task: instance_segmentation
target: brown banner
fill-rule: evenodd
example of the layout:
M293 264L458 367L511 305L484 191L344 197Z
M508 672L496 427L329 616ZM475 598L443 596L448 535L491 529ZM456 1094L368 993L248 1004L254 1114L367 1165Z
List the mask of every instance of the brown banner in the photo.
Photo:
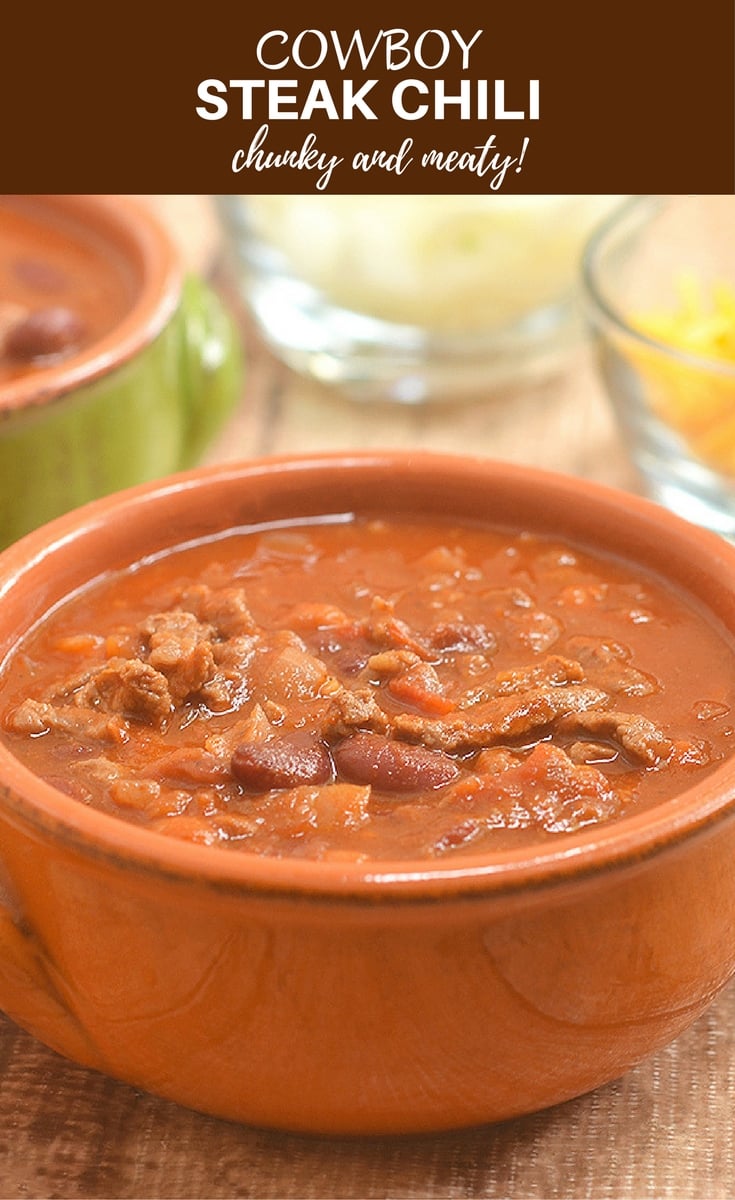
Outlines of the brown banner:
M735 191L735 123L732 0L709 0L693 10L657 0L617 0L614 6L582 0L508 0L502 5L426 3L418 10L384 2L355 6L314 1L296 11L280 6L207 3L189 20L182 5L131 2L117 8L70 2L40 12L31 5L3 13L2 131L2 191L222 192L299 193L320 190L342 193L730 192Z

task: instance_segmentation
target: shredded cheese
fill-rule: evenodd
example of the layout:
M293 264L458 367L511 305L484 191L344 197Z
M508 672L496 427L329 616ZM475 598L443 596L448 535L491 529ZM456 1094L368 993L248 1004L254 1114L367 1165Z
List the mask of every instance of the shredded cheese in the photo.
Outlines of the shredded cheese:
M735 371L731 377L704 365L664 359L649 348L635 355L646 382L649 402L658 416L681 435L692 452L705 464L727 474L735 475ZM706 294L699 279L688 273L678 280L678 304L676 308L638 314L633 323L641 332L676 351L716 364L735 365L735 287L724 281L714 282Z

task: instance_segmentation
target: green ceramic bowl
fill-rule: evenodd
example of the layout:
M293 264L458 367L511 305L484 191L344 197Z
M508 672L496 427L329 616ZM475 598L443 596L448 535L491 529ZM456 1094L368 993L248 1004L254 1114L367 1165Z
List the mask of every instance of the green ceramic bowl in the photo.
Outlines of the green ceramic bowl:
M101 495L196 464L234 406L241 392L242 364L240 340L232 317L208 284L198 276L186 275L170 238L149 212L126 197L78 196L8 196L0 199L0 352L4 301L8 292L3 273L30 274L32 286L38 280L41 304L58 303L59 256L67 245L70 252L67 275L78 279L88 265L92 275L99 266L101 277L88 288L93 308L108 303L110 291L115 294L111 320L88 344L66 354L41 357L3 375L0 353L0 544L5 545L57 515ZM36 247L18 240L18 231L37 230Z

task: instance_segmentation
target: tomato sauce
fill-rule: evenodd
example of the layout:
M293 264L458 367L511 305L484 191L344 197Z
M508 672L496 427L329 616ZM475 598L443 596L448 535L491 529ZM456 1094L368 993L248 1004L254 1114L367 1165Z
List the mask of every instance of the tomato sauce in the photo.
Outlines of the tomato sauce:
M1 737L33 771L82 802L161 834L252 853L343 860L427 859L551 841L595 823L615 821L683 790L729 756L733 735L735 656L730 639L687 597L635 567L546 537L441 521L335 518L308 524L230 532L205 543L183 547L93 584L54 610L17 647L0 676Z

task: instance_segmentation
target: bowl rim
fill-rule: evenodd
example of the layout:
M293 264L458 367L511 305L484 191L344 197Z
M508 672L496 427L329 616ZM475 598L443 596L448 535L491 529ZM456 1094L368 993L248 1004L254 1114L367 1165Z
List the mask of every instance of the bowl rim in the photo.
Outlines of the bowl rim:
M533 892L635 866L735 815L735 754L683 792L615 822L589 826L554 843L478 855L465 853L452 860L422 859L352 863L275 857L186 842L136 825L86 805L54 788L28 769L0 741L0 810L34 831L94 859L148 874L202 884L213 891L317 901L341 901L372 905L389 901L415 904ZM233 486L244 479L265 480L279 471L286 478L298 472L405 469L432 481L443 468L492 476L511 488L532 484L554 498L581 500L601 513L613 511L629 532L642 528L674 543L699 564L708 563L712 579L729 576L735 593L735 546L646 499L590 480L478 456L390 449L280 455L197 468L119 492L79 508L24 537L0 554L0 607L14 587L22 587L52 554L72 555L84 538L107 528L110 517L130 523L169 501L192 506L203 488ZM0 663L0 673L13 652L11 647ZM735 616L730 631L735 647Z
M597 225L584 245L580 265L581 280L588 310L593 321L612 328L616 333L643 349L656 352L676 365L735 380L735 362L713 358L678 348L645 332L631 323L620 308L606 295L601 276L601 261L610 238L614 237L624 222L642 212L645 219L650 219L673 203L695 196L639 195L624 201Z
M179 303L184 273L175 245L161 221L140 201L128 195L43 194L13 195L2 198L4 202L24 212L24 203L30 202L34 219L42 220L44 213L57 214L82 229L89 228L109 244L113 243L135 268L136 291L132 302L122 318L105 334L79 353L21 374L0 387L0 420L18 410L52 403L78 388L91 383L123 365L154 340L167 324Z

